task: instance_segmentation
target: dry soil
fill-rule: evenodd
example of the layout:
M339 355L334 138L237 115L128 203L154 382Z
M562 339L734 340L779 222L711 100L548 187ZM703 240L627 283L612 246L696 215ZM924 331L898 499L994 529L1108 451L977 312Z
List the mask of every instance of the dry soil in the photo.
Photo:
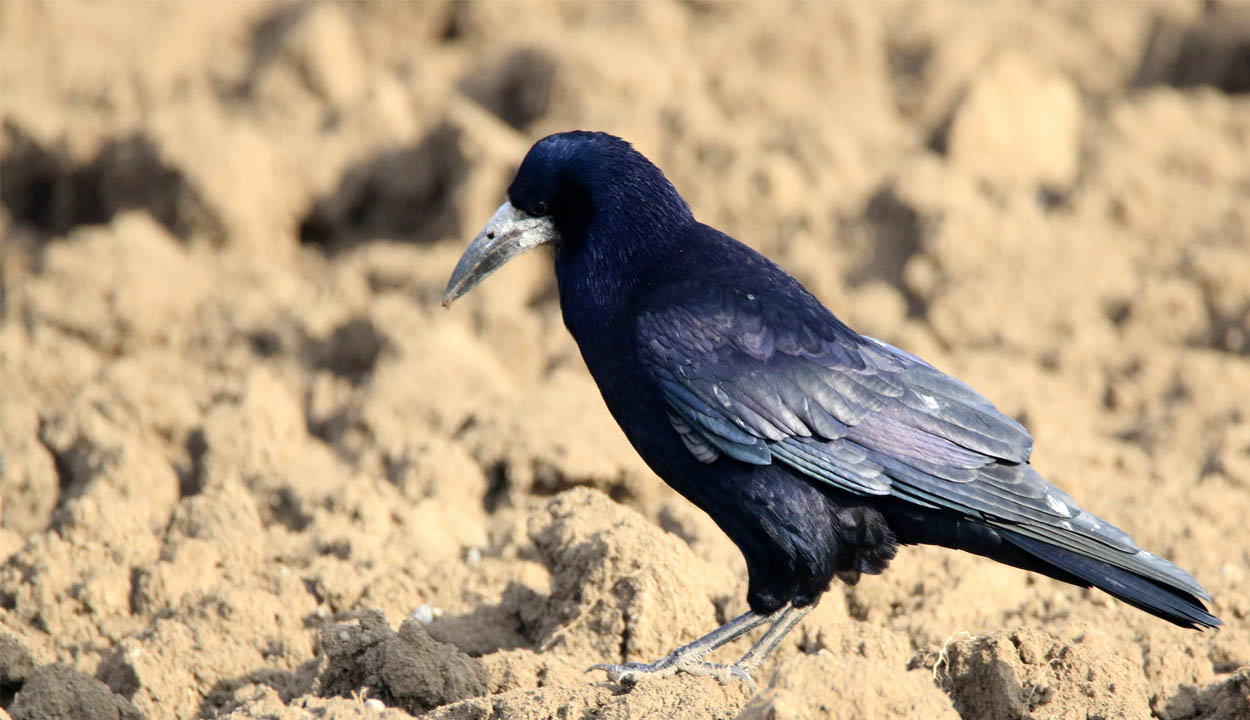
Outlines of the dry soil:
M404 718L927 718L1250 718L1250 6L1230 4L746 4L150 3L0 2L0 705L15 718ZM905 549L887 574L836 588L758 673L759 692L685 675L624 690L583 669L595 661L650 660L744 609L744 563L714 525L644 468L609 417L559 317L548 255L521 258L447 312L437 302L456 256L495 207L527 146L546 133L576 127L622 134L665 169L700 217L777 259L854 327L915 352L976 386L1036 434L1035 466L1050 480L1204 582L1226 627L1218 632L1184 631L1094 593L938 548Z

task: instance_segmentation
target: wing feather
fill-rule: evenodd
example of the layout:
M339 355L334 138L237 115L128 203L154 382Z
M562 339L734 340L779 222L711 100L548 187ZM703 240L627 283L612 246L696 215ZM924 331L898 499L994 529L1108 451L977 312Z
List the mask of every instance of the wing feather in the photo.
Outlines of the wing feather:
M812 306L793 309L793 294L775 301L767 294L701 284L671 288L648 304L638 319L639 349L670 408L672 425L692 454L702 462L714 462L722 455L757 466L779 461L810 477L855 494L893 497L929 508L942 508L1125 568L1140 572L1140 550L1128 535L1085 512L1027 465L1033 441L1026 430L970 387L897 348L852 332L811 299ZM1162 565L1146 570L1147 577L1174 584L1181 581Z

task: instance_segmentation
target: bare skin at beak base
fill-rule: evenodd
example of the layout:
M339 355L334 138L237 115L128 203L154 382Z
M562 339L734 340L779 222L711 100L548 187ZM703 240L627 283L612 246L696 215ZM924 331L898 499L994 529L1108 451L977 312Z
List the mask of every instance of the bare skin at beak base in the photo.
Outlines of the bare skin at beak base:
M467 248L457 263L444 292L443 306L449 308L452 303L514 257L540 245L551 243L558 238L558 233L550 218L532 216L512 206L511 202L504 202Z

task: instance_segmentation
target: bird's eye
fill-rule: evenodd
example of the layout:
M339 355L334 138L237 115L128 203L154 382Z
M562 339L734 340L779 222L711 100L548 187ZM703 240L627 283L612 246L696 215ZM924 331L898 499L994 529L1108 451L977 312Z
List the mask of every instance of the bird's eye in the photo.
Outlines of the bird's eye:
M548 211L548 206L546 202L540 201L533 206L532 210L532 214L539 216L546 215Z

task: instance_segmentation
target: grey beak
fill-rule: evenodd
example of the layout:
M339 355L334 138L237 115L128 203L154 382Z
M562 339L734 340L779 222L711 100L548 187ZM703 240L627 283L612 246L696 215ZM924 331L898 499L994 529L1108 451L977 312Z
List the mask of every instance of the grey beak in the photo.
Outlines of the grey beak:
M510 202L505 202L495 213L484 228L474 239L459 260L449 280L444 293L443 305L448 308L453 301L459 298L512 258L537 246L551 242L558 238L558 232L549 217L533 217L513 207Z

